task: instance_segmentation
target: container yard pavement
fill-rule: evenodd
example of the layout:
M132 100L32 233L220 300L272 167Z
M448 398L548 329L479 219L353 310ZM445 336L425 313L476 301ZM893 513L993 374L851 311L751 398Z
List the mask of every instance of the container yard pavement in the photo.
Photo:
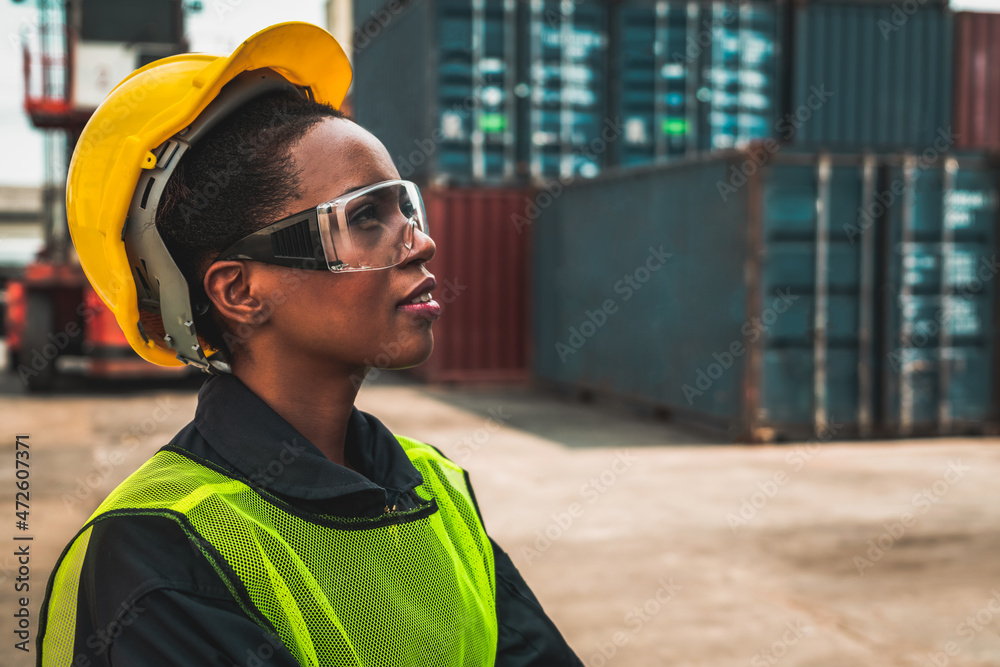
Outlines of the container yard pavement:
M587 667L683 665L817 666L870 665L1000 665L1000 440L966 439L897 442L732 446L609 406L569 402L522 388L482 389L417 386L393 374L385 374L360 394L357 406L378 416L395 431L433 443L469 470L489 532L504 547ZM61 549L105 495L192 417L197 384L68 383L52 397L22 396L12 375L2 376L0 415L6 434L0 449L0 506L8 511L0 568L0 665L34 665L34 638L45 581ZM14 547L14 443L17 432L30 434L31 472L30 655L14 649L17 601Z

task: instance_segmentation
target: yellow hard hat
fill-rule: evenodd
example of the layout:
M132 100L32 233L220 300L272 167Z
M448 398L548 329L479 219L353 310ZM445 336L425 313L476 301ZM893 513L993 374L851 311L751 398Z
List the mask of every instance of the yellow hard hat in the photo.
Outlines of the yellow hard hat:
M210 372L212 365L207 359L215 350L203 351L197 342L187 284L155 229L155 215L160 193L184 152L222 118L254 97L279 88L294 89L310 98L339 108L352 79L351 65L337 41L323 29L307 23L291 22L274 25L251 36L228 57L186 53L152 62L124 79L96 110L80 136L70 164L67 182L67 214L69 229L83 269L95 291L114 314L131 347L146 360L165 367L192 364ZM161 313L165 335L154 334L141 327L139 312L140 297L144 310Z

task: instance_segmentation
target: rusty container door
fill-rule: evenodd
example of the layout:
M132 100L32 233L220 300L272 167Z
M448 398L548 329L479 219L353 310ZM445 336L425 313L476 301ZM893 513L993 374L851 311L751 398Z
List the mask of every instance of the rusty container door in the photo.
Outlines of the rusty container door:
M411 372L425 381L487 382L523 380L527 378L529 293L528 257L531 228L529 207L533 201L529 193L519 189L451 188L424 190L431 235L436 244L436 255L427 267L435 275L438 285L433 297L442 305L442 316L434 325L435 350L429 360Z

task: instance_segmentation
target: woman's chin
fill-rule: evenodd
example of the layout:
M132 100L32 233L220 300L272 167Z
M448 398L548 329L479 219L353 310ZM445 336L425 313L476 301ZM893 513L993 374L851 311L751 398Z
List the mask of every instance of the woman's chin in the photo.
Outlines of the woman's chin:
M430 357L433 350L433 346L430 346L425 353L416 356L409 360L400 360L399 364L393 366L393 370L401 370L414 367L419 366L426 362Z
M432 333L428 330L416 336L411 335L407 337L404 344L396 343L388 343L381 346L381 352L368 359L367 363L376 368L387 370L401 370L421 365L429 359L434 349L434 341Z

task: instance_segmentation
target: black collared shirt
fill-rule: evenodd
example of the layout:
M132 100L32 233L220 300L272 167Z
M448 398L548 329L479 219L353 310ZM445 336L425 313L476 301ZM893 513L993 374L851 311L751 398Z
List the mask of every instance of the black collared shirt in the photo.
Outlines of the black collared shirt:
M78 598L74 665L161 666L224 665L292 667L299 665L285 647L257 624L244 611L200 550L175 523L163 517L120 517L98 523L93 529L82 567ZM209 377L200 390L195 418L168 444L200 457L304 510L334 515L377 516L387 508L405 509L417 502L413 490L423 480L391 432L373 416L353 408L347 428L344 456L352 469L332 462L235 376L225 375ZM496 666L583 666L544 611L506 553L491 539L494 552L499 636Z

